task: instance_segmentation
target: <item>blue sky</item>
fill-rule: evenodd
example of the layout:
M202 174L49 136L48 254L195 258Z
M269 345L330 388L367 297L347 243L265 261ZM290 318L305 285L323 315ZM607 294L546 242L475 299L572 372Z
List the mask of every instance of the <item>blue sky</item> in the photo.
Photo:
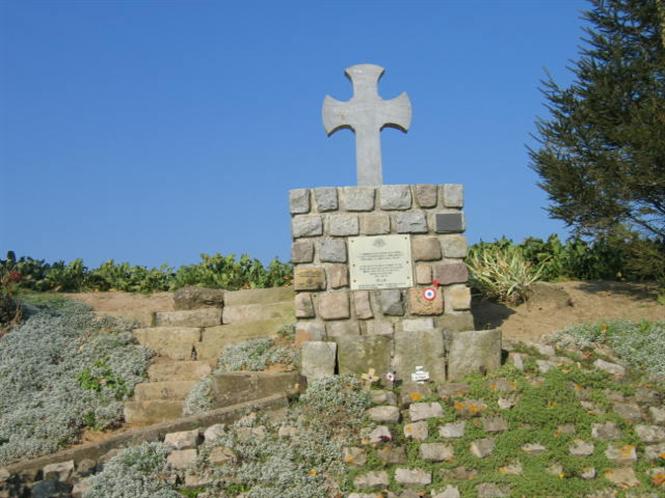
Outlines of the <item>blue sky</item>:
M325 94L345 101L353 95L343 68L358 63L375 63L387 68L379 89L384 99L408 92L414 111L409 134L386 128L382 134L384 183L464 183L466 191L465 211L470 241L568 234L562 224L546 216L547 199L528 165L527 149L537 116L547 116L538 86L547 69L561 84L571 81L567 66L577 55L583 28L579 13L589 5L583 1L278 1L30 1L0 1L0 258L9 250L50 261L82 257L90 267L108 259L152 266L197 262L201 253L247 253L268 262L274 256L289 260L290 230L287 200L289 188L355 184L354 135L346 129L326 138L319 113Z

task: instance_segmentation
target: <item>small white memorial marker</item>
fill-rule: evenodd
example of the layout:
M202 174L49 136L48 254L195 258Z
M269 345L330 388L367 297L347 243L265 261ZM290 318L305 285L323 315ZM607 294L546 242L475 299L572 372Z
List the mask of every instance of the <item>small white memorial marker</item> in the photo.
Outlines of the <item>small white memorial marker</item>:
M411 378L413 382L423 383L424 382L430 379L430 377L429 372L425 371L423 366L416 366L416 368L415 372L411 374Z

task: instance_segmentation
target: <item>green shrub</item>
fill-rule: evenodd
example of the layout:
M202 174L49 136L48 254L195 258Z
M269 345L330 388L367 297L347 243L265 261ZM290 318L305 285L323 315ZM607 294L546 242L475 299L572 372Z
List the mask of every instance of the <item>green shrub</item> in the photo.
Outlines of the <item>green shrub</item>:
M585 324L572 326L557 334L554 339L561 347L573 347L592 349L598 344L605 344L612 348L617 355L637 371L644 371L656 376L665 376L665 321L643 321L638 323L625 321L611 321L592 324Z
M530 285L539 279L542 271L542 264L536 268L524 257L523 250L518 246L508 243L485 244L481 242L471 248L467 260L467 264L469 268L471 284L485 295L502 301L516 303L526 300Z
M19 287L25 290L74 292L96 290L102 291L115 290L130 292L148 292L173 290L187 285L234 290L244 288L262 288L289 285L292 278L292 265L275 259L265 266L258 260L243 254L237 261L234 255L223 256L219 254L210 255L201 254L201 263L183 266L175 270L166 264L156 268L151 268L108 260L95 269L88 269L80 258L67 264L61 260L51 264L25 256L17 260L15 254L10 251L5 260L0 260L0 276L14 270L22 275Z
M0 336L1 334L1 328L18 322L21 315L21 309L19 304L16 300L16 291L21 279L21 274L17 271L13 269L7 269L0 273Z

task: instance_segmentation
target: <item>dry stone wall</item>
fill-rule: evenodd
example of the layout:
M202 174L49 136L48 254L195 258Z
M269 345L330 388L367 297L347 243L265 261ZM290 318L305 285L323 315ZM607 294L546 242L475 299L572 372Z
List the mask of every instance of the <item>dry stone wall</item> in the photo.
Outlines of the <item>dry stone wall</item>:
M294 265L295 313L297 318L296 335L299 342L329 340L345 337L387 336L401 333L441 328L445 330L472 330L473 322L470 312L470 294L467 269L463 260L467 253L463 207L463 186L458 184L427 185L400 185L306 188L290 190L289 195L292 236L292 260ZM351 290L349 271L349 237L378 235L407 234L411 243L413 287L401 289L369 290ZM425 299L422 292L436 280L441 284L433 301Z

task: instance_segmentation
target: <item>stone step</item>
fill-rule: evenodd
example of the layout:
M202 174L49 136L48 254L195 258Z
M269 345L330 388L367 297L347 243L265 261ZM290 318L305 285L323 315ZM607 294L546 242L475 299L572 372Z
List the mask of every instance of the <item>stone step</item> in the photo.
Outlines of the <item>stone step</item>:
M202 328L194 327L153 327L151 328L144 328L134 329L133 333L139 343L153 350L161 356L167 357L176 360L190 360L197 357L195 347L200 341Z
M167 381L140 383L136 385L134 393L134 401L139 401L162 400L169 401L184 400L190 391L196 384L197 380L169 380Z
M269 304L249 304L225 306L223 313L223 324L229 324L259 320L280 319L290 323L295 320L294 305L293 299L289 301Z
M292 372L273 373L257 372L237 372L214 375L212 379L211 395L213 408L219 408L258 399L277 394L283 394L289 396L304 392L307 383L306 378L302 377L298 371Z
M222 322L222 308L200 308L202 309L171 311L160 311L155 313L155 326L178 327L206 327L220 325Z
M183 400L150 400L148 401L126 401L124 407L124 415L126 423L145 425L168 421L182 417Z
M158 361L150 365L148 372L148 377L151 382L174 380L188 381L189 380L198 380L211 373L212 369L210 362L206 361Z
M264 320L224 325L216 327L204 328L202 333L201 342L196 346L197 360L216 360L219 356L225 346L254 338L275 336L277 332L281 327L290 322L280 319L271 319L269 320Z
M97 317L112 317L136 322L143 327L150 327L154 325L155 315L155 311L141 310L133 310L128 310L98 311L94 312Z
M271 304L281 302L293 302L294 296L293 286L286 287L278 287L262 289L245 289L237 291L228 291L224 293L225 306L231 306L253 304Z

